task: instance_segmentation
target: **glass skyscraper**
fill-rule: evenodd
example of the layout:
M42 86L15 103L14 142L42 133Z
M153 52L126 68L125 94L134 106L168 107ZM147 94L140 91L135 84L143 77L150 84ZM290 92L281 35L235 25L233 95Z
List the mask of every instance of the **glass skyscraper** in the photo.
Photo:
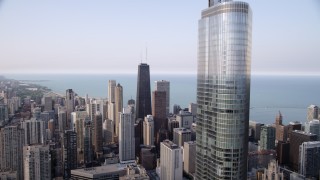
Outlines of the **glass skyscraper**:
M202 17L199 21L198 62L197 95L197 101L198 105L197 114L198 118L197 122L196 175L196 179L246 179L247 175L248 132L249 116L250 90L251 64L251 43L252 15L251 10L248 4L244 2L236 2L229 0L209 0L209 7L202 11Z

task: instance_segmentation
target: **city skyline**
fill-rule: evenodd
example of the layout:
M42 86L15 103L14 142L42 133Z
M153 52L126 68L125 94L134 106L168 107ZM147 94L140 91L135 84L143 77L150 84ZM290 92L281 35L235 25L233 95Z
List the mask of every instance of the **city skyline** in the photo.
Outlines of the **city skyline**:
M0 47L3 51L0 56L3 63L0 70L3 73L135 73L135 66L141 62L146 62L150 65L152 73L196 73L197 47L197 24L202 9L207 6L207 1L187 2L181 1L169 2L149 2L145 1L131 2L127 1L115 2L108 2L98 1L89 4L84 1L72 1L66 2L60 1L34 1L28 2L0 1L0 21L3 26L0 29ZM292 1L260 1L246 0L254 10L253 22L254 26L253 33L252 74L263 74L267 73L274 74L319 74L318 61L320 53L317 49L320 45L320 37L317 33L320 29L320 24L315 23L320 17L320 3L315 0L302 3L298 0Z

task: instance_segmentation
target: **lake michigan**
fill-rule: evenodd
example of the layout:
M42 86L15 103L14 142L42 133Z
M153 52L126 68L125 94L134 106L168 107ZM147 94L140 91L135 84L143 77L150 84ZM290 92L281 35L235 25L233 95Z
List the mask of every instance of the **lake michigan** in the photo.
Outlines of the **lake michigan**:
M267 124L272 124L279 111L283 114L284 122L286 124L292 121L299 121L304 123L307 115L307 107L311 104L320 105L320 76L300 76L252 75L251 81L250 114L250 120L252 120ZM124 105L131 98L135 99L136 93L136 86L137 74L60 74L56 75L52 74L5 74L6 77L18 80L31 80L38 84L45 86L60 94L64 94L66 89L72 88L78 95L82 96L89 95L89 97L103 98L107 98L107 92L108 80L115 80L123 86L124 92ZM192 102L196 103L196 75L186 74L181 75L173 74L151 74L151 90L154 90L154 81L159 80L165 80L170 81L170 102L171 112L173 104L178 104L183 108L188 107L188 104Z

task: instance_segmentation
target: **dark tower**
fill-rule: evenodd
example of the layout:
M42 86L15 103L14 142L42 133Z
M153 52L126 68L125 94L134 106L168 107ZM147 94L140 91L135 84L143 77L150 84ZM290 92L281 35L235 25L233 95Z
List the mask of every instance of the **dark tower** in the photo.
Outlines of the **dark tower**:
M141 63L138 67L138 72L137 87L136 106L136 119L140 118L144 119L145 116L150 115L151 115L151 99L150 80L150 76L149 65L145 63Z

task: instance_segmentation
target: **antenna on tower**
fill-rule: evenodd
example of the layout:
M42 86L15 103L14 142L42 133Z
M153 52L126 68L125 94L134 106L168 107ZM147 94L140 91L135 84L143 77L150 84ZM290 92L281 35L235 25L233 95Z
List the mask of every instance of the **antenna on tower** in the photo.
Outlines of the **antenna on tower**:
M141 64L143 59L142 54L142 49L140 52L140 58Z
M146 44L146 64L148 59L148 55L147 42Z

